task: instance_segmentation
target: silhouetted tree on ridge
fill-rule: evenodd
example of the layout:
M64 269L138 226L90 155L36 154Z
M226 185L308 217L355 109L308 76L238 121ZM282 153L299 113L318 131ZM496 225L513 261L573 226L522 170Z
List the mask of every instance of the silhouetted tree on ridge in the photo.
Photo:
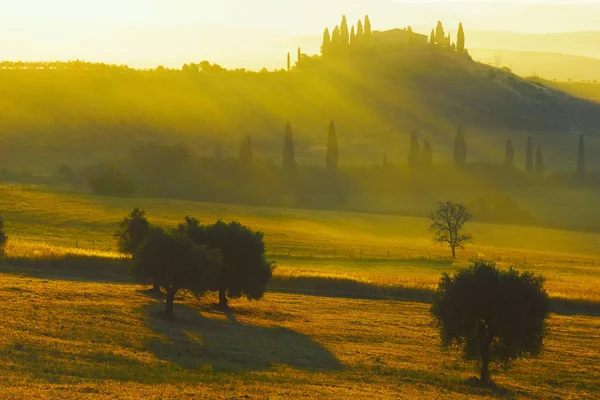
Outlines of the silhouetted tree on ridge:
M287 54L287 70L289 71L291 68L291 56L289 52Z
M361 44L364 37L364 33L363 24L361 20L359 19L357 23L356 40L357 44Z
M329 55L330 53L331 47L332 41L331 43L331 38L329 30L329 28L325 28L323 35L323 40L321 48L321 54L325 57Z
M457 36L457 40L456 47L457 51L461 53L464 52L465 48L465 35L462 22L459 25Z
M340 29L340 38L342 46L346 47L350 43L350 39L349 28L347 22L346 16L344 15L343 14Z
M455 140L453 160L454 160L454 165L458 167L463 167L466 165L467 153L467 149L465 137L462 127L459 127L456 136Z
M364 29L364 42L368 44L370 44L372 39L372 28L369 16L367 15L365 16Z
M356 45L356 37L354 24L351 28L350 37L350 45Z
M446 36L444 30L443 25L441 21L438 21L437 26L435 30L435 40L436 44L443 47L446 43Z
M434 45L435 45L435 36L434 29L432 29L429 40L429 44Z

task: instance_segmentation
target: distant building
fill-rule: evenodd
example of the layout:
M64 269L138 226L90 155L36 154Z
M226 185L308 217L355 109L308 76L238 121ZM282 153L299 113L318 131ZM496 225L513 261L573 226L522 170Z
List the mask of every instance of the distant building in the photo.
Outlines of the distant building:
M400 45L405 45L409 43L410 33L405 27L404 29L395 29L384 31L374 31L373 34L374 41L383 45L389 46ZM419 45L425 45L428 43L429 37L428 35L424 35L414 32L413 31L414 39L414 44Z

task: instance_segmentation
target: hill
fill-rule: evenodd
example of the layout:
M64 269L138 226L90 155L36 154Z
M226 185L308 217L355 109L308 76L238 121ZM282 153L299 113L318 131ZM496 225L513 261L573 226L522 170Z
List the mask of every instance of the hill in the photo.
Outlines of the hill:
M561 81L596 81L600 80L600 59L596 58L592 58L556 53L550 53L531 51L518 51L495 49L470 49L469 52L474 59L483 63L489 64L501 67L505 66L510 68L514 73L525 77L535 75L551 80L555 79Z
M41 171L52 169L65 162L80 165L122 156L139 141L184 142L199 154L212 154L216 140L222 140L225 156L236 155L242 137L252 134L257 156L279 161L284 122L291 121L295 131L297 161L304 164L322 165L328 122L334 119L339 131L342 164L379 162L385 150L391 163L404 163L408 150L409 134L414 128L432 142L437 163L450 159L456 129L461 124L468 133L471 161L502 161L504 141L508 138L524 145L526 135L533 135L546 145L549 168L566 169L572 164L573 153L565 150L575 140L571 134L579 132L596 137L600 128L600 107L596 104L536 85L511 73L474 62L464 55L430 46L401 46L324 63L316 58L305 58L301 66L289 71L250 73L240 70L231 72L204 63L200 71L160 69L145 71L72 62L66 67L49 64L3 64L0 74L0 161L2 167L31 169Z

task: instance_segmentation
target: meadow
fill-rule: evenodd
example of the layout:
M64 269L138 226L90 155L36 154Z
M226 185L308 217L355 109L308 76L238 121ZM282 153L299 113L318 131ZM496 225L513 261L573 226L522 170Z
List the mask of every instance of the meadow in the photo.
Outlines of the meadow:
M0 391L4 398L344 398L597 398L600 388L600 275L598 271L600 235L538 228L480 224L469 225L476 241L451 262L448 249L432 244L425 219L378 215L250 207L166 200L116 199L50 191L35 187L1 186L0 209L10 238L6 258L0 268L0 309L4 322L0 328ZM269 257L279 262L268 292L262 301L232 300L233 313L224 314L216 309L214 294L198 300L185 294L178 297L175 312L179 319L171 324L160 317L162 299L154 297L127 277L127 258L115 252L112 235L118 221L136 205L146 210L152 223L175 227L187 214L206 222L234 219L264 232ZM545 275L553 309L545 349L540 359L518 361L511 371L494 370L495 388L481 388L471 383L475 368L461 361L458 353L442 351L429 311L432 293L442 272L452 272L473 257L488 258Z

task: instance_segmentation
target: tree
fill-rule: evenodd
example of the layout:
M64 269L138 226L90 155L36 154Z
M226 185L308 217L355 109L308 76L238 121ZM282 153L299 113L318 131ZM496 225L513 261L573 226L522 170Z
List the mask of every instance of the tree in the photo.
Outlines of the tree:
M331 48L336 52L338 51L341 45L341 37L340 28L336 25L332 33Z
M408 161L409 168L414 171L419 169L421 162L421 150L420 145L418 140L418 136L417 132L413 130L411 134L410 144L410 148L409 152Z
M104 196L123 197L128 197L134 194L137 189L135 183L125 176L122 172L111 166L98 174L98 175L89 178L87 182L93 194Z
M342 20L340 27L340 38L342 46L346 47L349 43L350 38L348 24L347 25L347 20L345 15L343 15Z
M300 67L302 60L302 54L301 49L302 48L298 47L297 52L297 66Z
M535 177L539 179L543 178L545 173L544 164L543 160L542 149L540 145L538 145L536 150L535 167Z
M134 270L136 278L143 281L150 279L158 284L166 290L166 299L165 314L168 319L174 317L173 309L175 296L179 290L185 289L199 295L213 289L219 276L221 263L218 251L209 250L205 247L194 244L190 238L184 235L166 232L158 227L154 227L150 232L147 239L141 245L134 258Z
M437 26L435 32L435 43L442 47L445 46L446 42L446 38L442 22L438 20Z
M335 125L333 121L330 122L328 137L327 145L326 166L329 171L336 171L338 167L339 150L338 147L337 135Z
M363 24L361 20L359 19L357 23L356 39L356 43L359 44L361 43L364 37L364 33Z
M253 153L251 136L249 134L240 146L239 157L240 161L243 165L248 166L252 165L253 161Z
M451 276L444 272L439 283L431 310L440 332L442 345L446 348L457 346L462 347L464 359L480 362L480 382L488 385L490 376L489 369L490 363L497 363L508 367L512 361L528 356L537 356L543 347L543 340L546 330L546 320L549 315L548 295L544 289L544 278L528 272L521 273L515 269L501 270L493 263L479 260L473 262L468 268L460 270Z
M283 165L286 170L293 170L295 167L295 159L294 144L292 128L290 122L287 122L285 128L284 142L283 159Z
M219 220L216 224L201 226L197 220L187 216L184 222L178 228L178 232L187 235L196 245L205 245L212 249L219 250L222 258L221 269L215 287L219 292L219 303L222 308L227 308L227 298L234 298L245 297L250 300L258 300L265 294L267 282L271 279L274 263L266 260L263 236L262 232L255 232L237 222L226 223Z
M457 41L456 45L457 49L458 52L463 53L465 49L465 36L462 21L459 25L457 36Z
M370 44L370 43L372 39L372 28L370 20L368 15L365 16L364 29L364 42L368 44Z
M586 170L586 154L584 138L583 134L581 134L579 140L578 156L577 163L577 172L578 176L581 180L585 178Z
M532 137L528 137L526 153L525 171L529 176L533 176L534 172L534 148L533 141Z
M430 36L429 42L431 45L435 45L435 36L434 29L432 29Z
M8 239L8 237L5 232L4 221L2 217L0 217L0 257L4 257L6 250L6 246Z
M325 28L325 30L323 34L323 40L321 48L321 52L324 57L328 56L330 54L331 44L331 38L330 33L328 28Z
M351 28L350 39L350 43L351 45L355 45L356 43L356 37L354 25Z
M125 254L134 255L148 235L150 225L146 217L145 211L136 207L125 217L120 222L117 230L114 235L117 241L117 247L120 252Z
M464 225L473 217L468 211L467 207L462 204L447 201L438 204L438 209L430 215L430 225L429 230L435 234L434 241L437 243L449 245L452 251L452 257L456 259L456 248L464 249L464 244L468 242L472 242L472 236L463 232Z
M429 170L431 169L433 165L432 156L432 151L429 140L427 139L426 138L423 144L423 147L421 159L421 163L424 170Z
M289 51L287 54L287 69L288 71L291 70L291 57Z
M514 166L514 149L511 140L507 140L506 145L505 155L504 166L506 168L513 168Z
M464 134L462 127L459 127L456 135L455 142L453 160L454 158L454 165L458 167L463 167L466 165L467 149L466 142Z

